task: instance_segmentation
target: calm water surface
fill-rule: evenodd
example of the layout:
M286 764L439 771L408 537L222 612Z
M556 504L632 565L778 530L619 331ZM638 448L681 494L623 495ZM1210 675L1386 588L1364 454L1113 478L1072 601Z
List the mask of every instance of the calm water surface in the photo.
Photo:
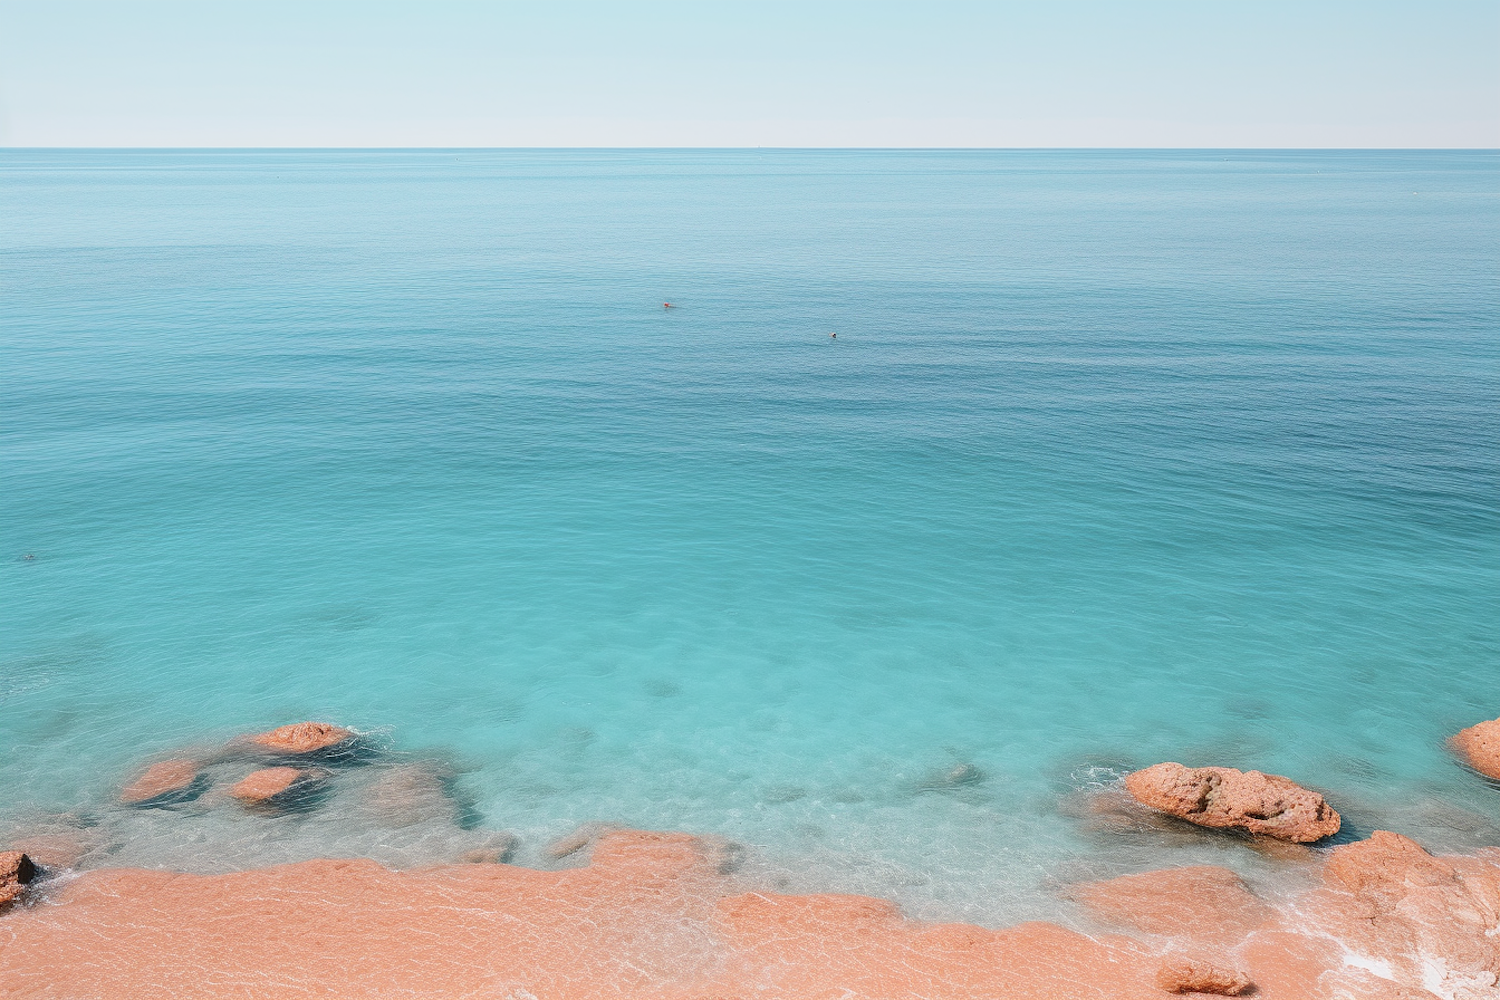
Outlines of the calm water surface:
M127 813L108 804L145 756L312 716L371 730L395 752L441 755L459 769L471 825L516 831L523 855L587 819L726 834L792 888L858 890L900 899L913 914L994 922L1053 913L1059 880L1206 859L1254 872L1271 863L1230 838L1101 835L1078 804L1125 769L1166 759L1274 770L1327 791L1356 834L1391 827L1439 848L1500 843L1500 793L1453 764L1442 740L1500 707L1500 158L1492 153L954 152L62 152L0 150L0 614L0 821L22 826L59 811L108 833L108 862L219 870L314 854L364 853L414 864L441 854L442 830L398 834L317 820ZM949 786L939 776L963 764L980 779Z

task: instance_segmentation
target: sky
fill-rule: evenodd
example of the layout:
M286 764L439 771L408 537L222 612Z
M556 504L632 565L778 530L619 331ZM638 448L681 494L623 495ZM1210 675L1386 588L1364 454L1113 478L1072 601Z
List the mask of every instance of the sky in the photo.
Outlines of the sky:
M231 147L1500 147L1500 0L1186 2L1159 0L988 2L559 2L185 2L0 1L0 144L12 146Z

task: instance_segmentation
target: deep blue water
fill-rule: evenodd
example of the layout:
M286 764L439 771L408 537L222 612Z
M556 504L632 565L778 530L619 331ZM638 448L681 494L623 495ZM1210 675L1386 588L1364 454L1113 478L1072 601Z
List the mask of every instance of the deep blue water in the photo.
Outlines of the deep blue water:
M1325 789L1355 832L1392 827L1436 847L1500 843L1500 793L1452 763L1442 740L1500 710L1500 157L1486 152L109 152L0 150L0 610L0 821L68 811L115 831L112 861L202 868L205 841L219 865L372 848L202 815L165 823L111 813L106 803L145 756L311 716L375 731L396 750L448 755L479 821L539 844L586 819L723 833L802 887L854 889L900 898L915 913L995 921L1045 910L1049 883L1073 872L1210 859L1253 868L1259 856L1224 837L1113 849L1076 815L1081 789L1159 759L1261 768ZM944 789L931 776L967 762L984 780Z

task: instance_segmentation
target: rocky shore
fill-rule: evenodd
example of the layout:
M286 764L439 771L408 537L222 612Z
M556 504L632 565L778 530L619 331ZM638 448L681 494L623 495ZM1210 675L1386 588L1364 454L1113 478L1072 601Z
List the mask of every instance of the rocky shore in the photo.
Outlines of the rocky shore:
M541 852L564 866L552 871L505 863L515 843L501 832L474 830L473 843L453 863L400 871L369 860L317 860L216 875L124 868L75 869L54 840L18 838L0 860L0 993L7 997L532 997L547 1000L617 996L665 998L1155 998L1194 994L1296 1000L1477 1000L1500 997L1500 845L1460 855L1433 855L1408 838L1386 831L1326 847L1341 818L1323 796L1280 776L1166 762L1126 776L1120 796L1204 829L1197 835L1314 846L1294 863L1293 890L1267 897L1221 866L1185 866L1069 885L1060 892L1080 909L1079 927L1033 922L1000 929L910 921L891 903L862 896L769 893L737 873L738 847L715 838L587 825ZM357 782L362 804L395 817L451 808L441 767L431 762L389 764L352 729L306 723L151 763L126 785L120 800L131 809L178 810L204 801L263 819L316 808L341 783ZM1484 743L1455 738L1461 761L1482 772Z

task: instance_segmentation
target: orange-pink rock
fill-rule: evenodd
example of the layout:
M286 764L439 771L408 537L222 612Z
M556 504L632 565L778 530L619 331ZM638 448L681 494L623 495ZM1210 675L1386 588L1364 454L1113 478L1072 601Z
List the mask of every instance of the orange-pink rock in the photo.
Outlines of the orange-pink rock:
M1231 947L1273 915L1273 909L1254 895L1236 873L1216 866L1192 866L1125 876L1101 882L1083 883L1070 887L1068 895L1111 923L1205 947Z
M294 767L282 766L257 770L228 789L228 794L249 805L259 805L266 804L292 790L294 786L310 777L308 772Z
M1170 993L1196 993L1226 996L1237 996L1249 989L1253 984L1249 977L1240 972L1222 968L1197 959L1177 959L1164 962L1158 970L1156 981L1160 987Z
M153 765L143 774L125 788L121 795L121 801L127 804L138 804L180 793L189 788L197 778L199 771L198 763L192 759L181 758L163 761Z
M1500 995L1500 849L1482 849L1471 855L1434 857L1409 839L1379 831L1369 839L1334 849L1320 869L1306 870L1313 880L1281 907L1262 900L1229 871L1208 867L1174 869L1073 886L1069 894L1098 916L1151 935L1171 955L1163 969L1194 968L1224 972L1194 977L1162 972L1161 987L1210 993L1235 986L1241 977L1254 983L1253 995L1268 1000L1472 1000Z
M1483 722L1463 730L1451 738L1450 744L1475 770L1492 779L1500 780L1500 719Z
M1440 982L1449 993L1500 987L1500 850L1490 849L1469 857L1434 857L1409 838L1379 830L1370 839L1337 848L1327 862L1324 878L1335 893L1315 901L1327 907L1329 925L1337 929L1347 946L1378 956L1420 982ZM1346 890L1354 899L1341 898L1336 890Z
M0 996L325 998L361 996L532 996L546 1000L595 1000L606 995L661 1000L756 997L762 1000L833 1000L840 997L1039 1000L1162 1000L1154 976L1159 960L1128 940L1104 935L1093 939L1053 925L1032 924L996 931L965 925L931 925L905 920L891 904L858 897L745 893L718 872L709 850L685 835L614 832L596 840L589 866L553 872L486 863L398 873L368 861L318 861L213 877L141 870L94 870L58 887L52 904L7 915L0 955Z
M24 893L26 885L30 883L36 874L35 865L25 853L18 851L0 852L0 911L4 910Z
M258 746L284 754L304 754L326 749L348 740L356 734L351 730L320 722L310 721L288 725L251 737L250 741Z
M1500 850L1484 849L1471 856L1434 857L1405 837L1380 830L1369 839L1334 849L1324 869L1324 886L1299 897L1295 909L1279 915L1249 936L1239 952L1261 990L1283 996L1320 996L1335 991L1358 997L1442 997L1473 999L1500 995L1500 941L1494 934L1500 923ZM1379 968L1378 978L1357 970Z
M87 871L51 890L46 905L13 908L0 923L0 996L156 997L525 996L556 1000L625 996L654 1000L890 998L1164 1000L1168 992L1253 996L1261 1000L1472 1000L1496 996L1500 964L1500 849L1436 858L1404 838L1386 833L1331 851L1319 878L1278 906L1263 900L1223 868L1182 868L1090 884L1075 894L1091 908L1150 936L1140 941L1113 934L1082 935L1051 924L1029 923L1000 930L910 922L893 904L863 897L750 892L721 872L714 845L686 835L615 831L595 838L589 865L557 872L483 863L396 873L370 861L317 861L215 877L119 869ZM1206 935L1192 929L1197 920L1213 925Z
M1238 828L1251 833L1307 844L1338 832L1341 822L1338 813L1317 793L1304 788L1284 777L1220 767L1190 768L1175 762L1158 764L1126 776L1126 789L1136 800L1152 808L1209 828Z

